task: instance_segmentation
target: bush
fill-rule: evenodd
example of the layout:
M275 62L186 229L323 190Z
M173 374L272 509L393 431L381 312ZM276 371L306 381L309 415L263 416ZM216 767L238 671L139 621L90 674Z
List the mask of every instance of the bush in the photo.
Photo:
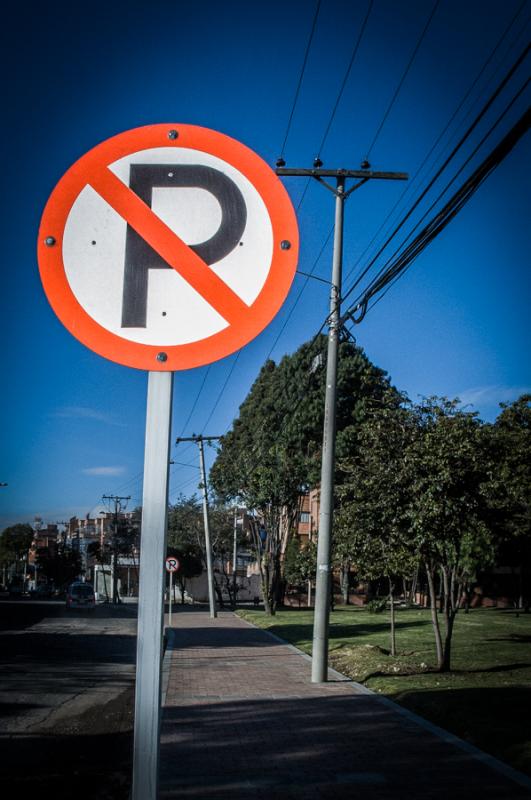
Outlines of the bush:
M387 606L387 598L378 597L369 601L366 606L367 610L371 613L381 613L385 611Z

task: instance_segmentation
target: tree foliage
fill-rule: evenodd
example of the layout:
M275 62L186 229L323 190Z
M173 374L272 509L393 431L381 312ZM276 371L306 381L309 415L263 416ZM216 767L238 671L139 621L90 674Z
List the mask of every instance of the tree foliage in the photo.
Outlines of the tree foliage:
M501 411L494 425L486 426L485 433L491 466L490 479L486 487L486 493L491 513L491 522L499 538L504 563L516 570L518 580L518 606L528 608L530 603L529 576L531 569L531 395L525 394L511 404L501 404Z
M395 655L394 595L395 581L398 576L409 576L415 568L418 558L409 534L408 505L410 501L411 484L407 472L407 452L413 436L412 416L408 409L399 403L394 393L388 393L360 425L357 434L357 449L354 455L341 463L345 478L337 490L340 502L334 530L334 559L344 575L343 580L347 580L351 565L355 564L356 572L362 579L372 580L384 577L388 580L391 609L391 653Z
M450 669L451 647L454 619L459 609L464 589L477 570L493 562L495 547L492 531L486 523L488 514L484 500L484 487L490 478L480 422L476 414L460 410L458 402L442 398L428 398L415 407L416 436L410 449L409 465L412 491L408 514L415 545L425 566L429 587L439 670L444 671ZM445 637L443 642L440 634L436 606L435 580L438 570L442 578Z
M222 438L218 456L210 474L211 482L218 493L226 498L237 499L255 512L254 545L260 569L265 607L272 614L281 596L281 555L296 527L300 509L301 493L319 481L325 386L325 362L326 337L322 336L304 345L294 354L283 358L277 366L273 361L266 361L241 408L230 432ZM355 439L357 426L367 412L369 398L380 398L390 387L384 372L373 366L360 349L350 342L340 344L338 375L338 408L337 413L338 453L350 447Z
M48 581L53 583L55 587L60 588L66 587L70 582L80 575L82 566L79 552L59 542L56 547L52 549L48 548L40 548L37 552L37 561L39 573L45 575Z
M234 535L234 510L215 498L209 505L209 521L212 555L215 566L213 574L215 591L220 607L224 604L223 595L224 590L229 596L231 605L235 605L235 595L234 582L228 568L229 562L232 563L232 558ZM207 565L203 511L202 504L197 495L187 498L181 495L176 503L170 507L168 519L168 546L194 558L199 558L205 571ZM237 536L241 540L241 532Z
M33 529L29 523L18 523L4 529L0 537L0 560L5 563L18 562L28 551L31 546L34 536Z

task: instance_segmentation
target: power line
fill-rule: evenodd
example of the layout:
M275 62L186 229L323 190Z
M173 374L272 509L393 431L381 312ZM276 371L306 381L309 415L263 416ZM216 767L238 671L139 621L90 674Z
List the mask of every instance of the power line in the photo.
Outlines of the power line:
M310 50L315 30L321 4L321 0L318 0L309 37L296 90L284 138L281 149L279 161L283 159L286 144L289 134L295 109L298 99L303 79Z
M422 43L425 37L432 20L441 0L436 0L429 17L418 39L409 61L403 73L400 81L390 102L366 154L365 161L369 161L372 150L375 144L378 139L388 117L393 107L405 81Z
M242 350L239 350L236 355L226 379L221 390L220 391L212 409L202 429L203 434L208 425L218 405L232 375L241 354Z
M314 262L309 274L307 275L303 284L299 291L294 303L291 308L286 319L283 324L268 353L265 360L269 360L288 323L306 288L313 273L329 242L334 229L333 224L325 239L317 257Z
M403 200L406 195L410 192L424 167L472 93L490 63L527 3L527 0L524 0L485 61L482 67L451 116L442 131L437 138L426 155L412 178L408 183L396 202L381 224L369 243L346 275L346 282L348 280L356 268L378 237L385 225L392 216ZM511 50L520 35L508 47L507 53Z
M204 374L202 382L200 387L197 393L190 412L181 430L180 437L182 437L194 412L203 389L212 365L210 363Z
M317 157L319 158L327 138L334 119L354 62L360 46L373 6L374 0L369 0L368 8L358 36L354 46L348 66L346 71L338 94L324 134L317 152Z
M433 209L434 209L451 186L474 157L485 142L491 135L528 86L531 79L528 79L505 108L479 142L451 179L446 185L398 247L373 279L373 283L385 271L386 267L398 254L407 242Z
M343 316L343 322L349 319L356 323L361 322L367 312L368 301L404 273L416 258L427 246L449 223L464 206L486 179L511 151L522 136L528 131L531 124L531 110L528 109L502 140L464 183L443 208L418 235L408 247L394 262L390 263L384 273L370 284L361 297L358 303L353 305ZM353 317L356 311L360 311L360 317Z
M343 300L350 296L354 290L392 240L402 228L439 177L453 159L510 80L527 56L531 47L529 44L520 55L464 134L432 178L405 215L369 263L363 270L349 290L345 293Z
M320 144L317 153L314 163L317 167L320 162L320 155L327 139L344 90L348 80L358 51L362 40L373 5L374 0L369 0L369 5L359 33L354 45L348 65L328 121ZM298 213L303 203L310 185L310 179L308 179L305 184L303 191L296 208ZM283 166L283 163L279 161L276 166Z

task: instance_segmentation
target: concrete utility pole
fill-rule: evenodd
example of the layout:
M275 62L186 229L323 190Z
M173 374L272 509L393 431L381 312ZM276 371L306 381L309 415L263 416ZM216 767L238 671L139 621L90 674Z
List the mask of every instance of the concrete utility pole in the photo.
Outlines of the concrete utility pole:
M233 588L234 606L236 606L236 597L237 575L236 571L237 559L237 519L238 511L237 506L234 510L233 544L233 574L232 576Z
M355 170L321 170L322 163L318 157L314 163L314 169L286 169L282 160L277 161L276 175L314 178L335 195L335 219L328 341L321 475L320 515L319 520L312 663L312 682L318 683L325 682L328 677L328 640L331 582L331 553L334 489L337 378L337 368L340 327L344 206L345 200L358 188L371 179L406 180L408 176L404 173L370 171L368 163L367 169ZM350 178L358 180L349 190L345 192L345 181ZM325 178L336 178L336 187L332 186Z
M205 437L201 435L190 437L180 437L176 439L176 443L187 441L197 442L199 446L200 465L201 475L201 485L203 497L203 510L205 537L205 546L207 566L207 575L209 600L210 618L217 618L217 612L215 599L212 554L209 522L208 503L207 485L204 458L204 441L208 442L221 439L221 436L211 436Z
M113 522L113 539L112 562L112 602L115 604L120 602L117 587L117 550L118 528L118 513L122 510L121 501L125 501L126 502L132 498L129 496L109 496L103 495L102 500L106 500L114 502Z

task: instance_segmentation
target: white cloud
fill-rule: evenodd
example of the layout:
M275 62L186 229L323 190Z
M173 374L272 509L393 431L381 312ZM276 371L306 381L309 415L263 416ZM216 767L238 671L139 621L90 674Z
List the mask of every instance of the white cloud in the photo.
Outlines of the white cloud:
M470 405L473 407L490 405L511 402L515 400L524 393L531 393L531 387L514 387L499 385L486 385L465 390L457 394L463 405Z
M122 427L125 424L114 419L112 415L98 411L89 407L75 406L67 406L69 407L64 407L54 412L53 416L62 418L85 419L101 422L108 424Z
M125 474L126 468L122 466L97 466L83 469L82 472L87 475L94 476L119 476Z

